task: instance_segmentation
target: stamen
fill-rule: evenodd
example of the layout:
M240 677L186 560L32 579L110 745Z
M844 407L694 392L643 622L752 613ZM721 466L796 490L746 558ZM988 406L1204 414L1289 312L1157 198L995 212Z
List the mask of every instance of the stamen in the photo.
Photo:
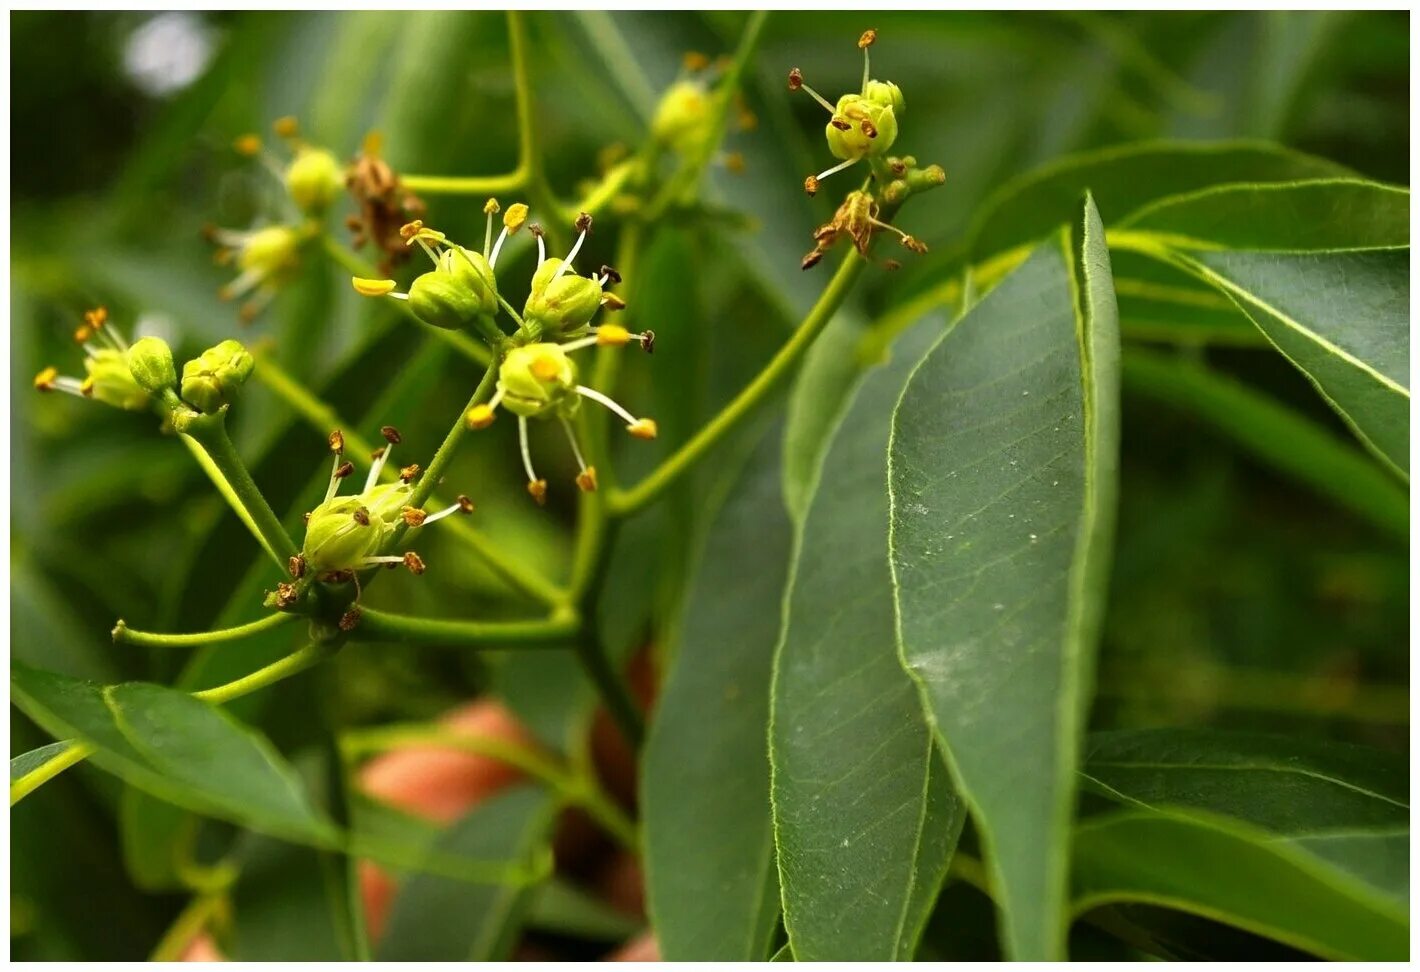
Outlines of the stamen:
M495 419L494 407L489 403L481 403L469 409L464 419L470 430L479 430L489 427Z
M561 349L565 352L570 353L599 344L599 342L595 332L592 336L584 337L568 343L561 345ZM612 325L603 325L603 329L606 327Z
M551 280L556 280L572 267L573 263L583 244L590 230L592 223L592 216L584 212L579 214L575 223L575 228L580 232L567 256L562 262Z
M331 451L338 454L343 452L345 444L345 439L341 430L335 428L328 436L328 445Z
M536 482L538 478L534 470L531 457L528 436L528 425L526 416L518 416L519 442L522 460L529 483Z
M414 237L414 239L426 253L437 268L439 262L439 256L425 241L423 234Z
M431 514L427 514L422 521L425 525L435 522L454 513L471 514L474 510L474 505L468 497L461 495L456 502L446 508Z
M485 237L483 251L483 255L489 258L492 241L492 237L493 215L500 211L500 207L496 199L490 197L485 204L484 209L486 217Z
M546 248L544 238L544 232L542 228L539 224L534 223L529 225L529 231L535 237L538 251L538 259L537 266L540 267L546 260Z
M415 463L401 468L399 476L400 480L407 484L412 482L417 476L421 468L419 464Z
M258 286L262 281L265 275L264 271L256 269L248 269L228 284L219 289L218 293L219 299L230 300L242 295Z
M59 376L56 368L52 366L43 369L34 377L34 389L42 391L47 391L54 388L56 380Z
M568 419L564 415L559 415L558 418L563 428L580 471L585 472L587 467L577 442L574 431Z
M632 335L626 328L615 324L604 324L597 328L595 334L595 341L599 346L618 347L626 345L630 340Z
M843 161L814 176L808 177L805 182L806 191L810 196L817 192L819 182L824 179L857 163L860 159L854 158Z
M340 482L348 472L342 475L342 468L351 464L343 463L341 454L337 453L334 457L332 471L327 490L324 499L327 502L333 498L338 490Z
M387 279L381 280L367 278L351 277L352 287L358 294L368 297L378 297L392 294L397 285L395 281Z
M595 390L583 385L577 385L574 390L584 397L597 402L615 413L630 425L634 425L638 420L622 406L607 396Z
M388 446L377 450L372 456L372 463L365 482L363 492L369 492L378 482L392 447Z
M644 418L634 421L628 428L628 432L634 437L646 440L652 440L657 437L658 429L656 422L649 418Z
M804 90L828 111L832 114L835 110L834 106L803 81L802 71L796 67L789 72L788 81L789 90L793 91Z
M267 284L263 284L252 297L241 306L239 313L241 320L246 323L250 323L274 300L278 293L276 288Z
M869 48L876 40L877 34L876 30L871 28L863 32L859 39L858 44L864 55L864 65L861 94L866 97L870 76L870 67Z

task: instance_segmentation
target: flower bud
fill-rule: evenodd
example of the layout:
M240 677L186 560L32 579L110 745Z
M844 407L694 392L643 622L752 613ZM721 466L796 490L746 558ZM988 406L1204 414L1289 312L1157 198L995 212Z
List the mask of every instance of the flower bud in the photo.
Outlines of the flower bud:
M409 290L409 305L414 314L427 323L446 329L459 329L471 325L477 318L495 315L498 308L496 282L493 271L484 256L478 252L460 248L462 255L451 249L440 254L436 268L416 278Z
M504 406L516 415L527 417L542 415L559 406L569 410L577 403L575 366L565 351L555 343L537 343L512 349L505 357L499 371L498 389Z
M846 160L880 155L888 151L898 134L895 104L900 105L903 99L895 84L883 82L870 82L869 88L873 95L845 94L838 100L833 117L825 128L825 135L830 149L835 157Z
M205 351L199 358L184 363L180 397L203 413L211 413L232 402L254 368L254 361L251 355L238 341L228 339Z
M127 351L127 365L133 381L148 393L159 394L175 385L177 378L172 352L168 344L160 338L144 337L135 342Z
M150 393L136 381L126 353L117 350L105 348L92 352L84 361L87 376L81 386L83 395L125 410L139 411L147 408L151 400ZM171 356L169 351L169 367L171 368Z
M587 326L600 306L602 298L602 285L595 279L570 272L555 276L563 261L557 258L549 258L540 265L532 278L530 295L524 309L524 316L541 324L545 331L563 335L573 333Z
M652 136L659 145L686 155L696 149L708 133L707 125L710 99L704 86L696 81L682 80L671 86L662 97L657 107L651 126Z
M323 149L300 147L286 171L285 182L289 193L302 212L308 215L319 215L333 202L344 188L344 169L333 154Z

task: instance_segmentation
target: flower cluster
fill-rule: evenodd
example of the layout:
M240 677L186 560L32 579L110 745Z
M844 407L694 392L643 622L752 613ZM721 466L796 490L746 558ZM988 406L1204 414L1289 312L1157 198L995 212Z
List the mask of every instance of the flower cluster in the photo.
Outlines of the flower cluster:
M592 226L592 217L584 212L574 222L577 238L564 258L548 256L543 230L533 224L526 225L536 241L538 259L521 315L500 294L495 270L506 242L526 224L528 207L520 202L503 211L495 199L485 205L486 223L483 251L472 250L448 239L446 235L415 220L401 229L408 246L421 246L435 267L415 279L407 292L399 292L395 280L352 278L353 288L363 296L404 300L412 314L425 323L442 328L468 329L486 338L500 356L496 388L489 402L473 406L464 417L470 429L488 428L500 406L518 417L520 451L530 493L539 504L546 501L547 482L535 473L528 441L528 419L557 420L563 427L578 468L576 483L584 492L597 489L596 469L586 463L570 421L584 399L594 401L621 417L632 436L649 440L657 434L654 420L634 416L610 397L581 383L570 353L591 346L620 347L635 341L647 353L655 347L652 331L633 333L616 324L592 324L600 308L621 309L625 303L604 288L621 280L615 270L606 266L584 277L573 268ZM501 307L518 326L511 336L499 328L494 318ZM502 212L502 229L494 239L494 216Z
M884 206L894 208L912 194L944 183L946 174L937 164L918 169L915 157L887 155L898 137L900 119L905 110L905 100L897 84L871 78L869 49L877 40L877 31L870 29L861 34L857 45L863 52L862 84L858 92L845 94L832 104L806 83L798 67L789 71L788 84L791 91L803 90L828 111L831 117L824 130L829 150L841 162L805 179L804 188L811 197L819 191L821 180L866 160L872 171L869 185L848 194L832 219L814 231L815 247L803 260L804 270L814 266L839 239L847 239L865 257L869 256L872 239L877 231L886 230L896 234L905 248L916 253L926 252L926 245L880 218ZM884 264L892 270L898 264L890 259Z
M237 341L227 339L184 364L180 382L170 347L158 337L143 337L130 344L110 323L107 309L102 307L84 312L82 324L75 330L74 339L84 350L85 378L61 375L54 366L44 368L33 380L37 391L58 391L132 411L161 410L183 407L202 414L214 413L230 404L251 374L255 364L249 352Z

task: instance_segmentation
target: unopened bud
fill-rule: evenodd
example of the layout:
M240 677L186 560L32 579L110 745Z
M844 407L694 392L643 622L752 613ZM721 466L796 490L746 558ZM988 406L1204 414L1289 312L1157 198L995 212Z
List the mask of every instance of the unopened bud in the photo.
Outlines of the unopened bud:
M197 358L186 362L183 368L181 391L182 398L203 413L212 413L233 402L254 369L255 363L251 355L240 342L228 339L205 351Z
M133 344L127 352L128 364L133 380L147 392L157 395L174 386L178 380L171 349L165 341L155 337L144 337Z
M327 150L307 147L301 147L285 173L287 190L300 210L309 215L318 215L326 210L343 190L345 179L344 169L334 155Z

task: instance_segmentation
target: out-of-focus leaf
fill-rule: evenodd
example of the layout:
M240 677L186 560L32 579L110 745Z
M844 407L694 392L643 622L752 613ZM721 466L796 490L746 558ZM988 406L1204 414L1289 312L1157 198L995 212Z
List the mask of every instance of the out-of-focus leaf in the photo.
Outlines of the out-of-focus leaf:
M1268 347L1266 339L1234 302L1178 267L1126 250L1115 249L1110 254L1119 311L1122 338L1127 341L1163 342L1185 347L1212 346L1243 347Z
M892 552L904 665L921 686L925 703L982 835L1003 915L1003 942L1015 959L1063 958L1068 844L1084 718L1092 694L1093 654L1103 610L1113 524L1118 444L1118 326L1108 258L1098 214L1088 197L1073 229L1044 244L953 327L913 373L895 413L891 450Z
M409 878L396 895L376 956L382 961L505 961L525 920L532 889L528 886L468 883L430 875L417 875ZM493 796L456 823L435 843L435 850L476 857L526 857L545 844L558 801L542 787L521 786Z
M338 840L335 828L306 798L293 771L268 742L215 707L176 690L140 682L103 686L12 664L12 690L16 704L46 730L60 737L77 737L98 747L93 762L132 783L171 802L277 835L321 845L332 845Z
M1159 729L1106 732L1092 735L1083 771L1087 785L1107 797L1153 809L1184 808L1202 810L1232 817L1270 832L1348 872L1381 891L1403 901L1408 895L1409 839L1408 761L1399 755L1356 745L1318 742L1289 736L1210 730Z
M641 926L638 922L586 891L555 877L533 889L525 917L527 926L543 931L599 941L620 942L630 938Z
M713 524L690 592L675 660L660 697L646 747L642 779L648 902L662 956L667 961L690 960L759 961L764 958L779 914L769 796L769 765L765 748L773 651L780 629L779 610L790 547L789 521L781 500L778 424L763 438ZM758 568L746 571L743 557L754 549Z
M798 960L892 960L912 957L964 820L964 807L951 791L915 687L897 658L888 549L888 507L885 460L893 406L910 371L939 332L929 320L903 336L893 348L890 362L866 376L829 447L794 543L782 633L775 657L770 738L775 835L785 922L793 952Z
M1069 156L1004 184L981 206L968 232L969 252L973 258L983 258L1032 241L1074 217L1079 196L1088 189L1096 199L1103 219L1110 225L1152 200L1226 182L1268 182L1344 176L1350 174L1343 166L1264 142L1198 142L1153 141L1123 145Z
M1410 231L1409 190L1356 179L1321 179L1308 181L1217 186L1157 200L1118 222L1117 229L1161 235L1172 245L1184 249L1217 249L1302 251L1408 247Z
M1173 405L1206 422L1256 458L1398 538L1409 537L1409 500L1402 487L1363 452L1271 398L1201 364L1181 358L1174 359L1132 347L1123 354L1122 385L1127 392Z
M1075 834L1073 874L1076 913L1081 913L1110 902L1137 901L1187 911L1228 923L1328 958L1365 961L1399 961L1409 955L1409 938L1405 910L1342 872L1256 829L1221 817L1168 815L1141 811L1123 811L1082 822Z

